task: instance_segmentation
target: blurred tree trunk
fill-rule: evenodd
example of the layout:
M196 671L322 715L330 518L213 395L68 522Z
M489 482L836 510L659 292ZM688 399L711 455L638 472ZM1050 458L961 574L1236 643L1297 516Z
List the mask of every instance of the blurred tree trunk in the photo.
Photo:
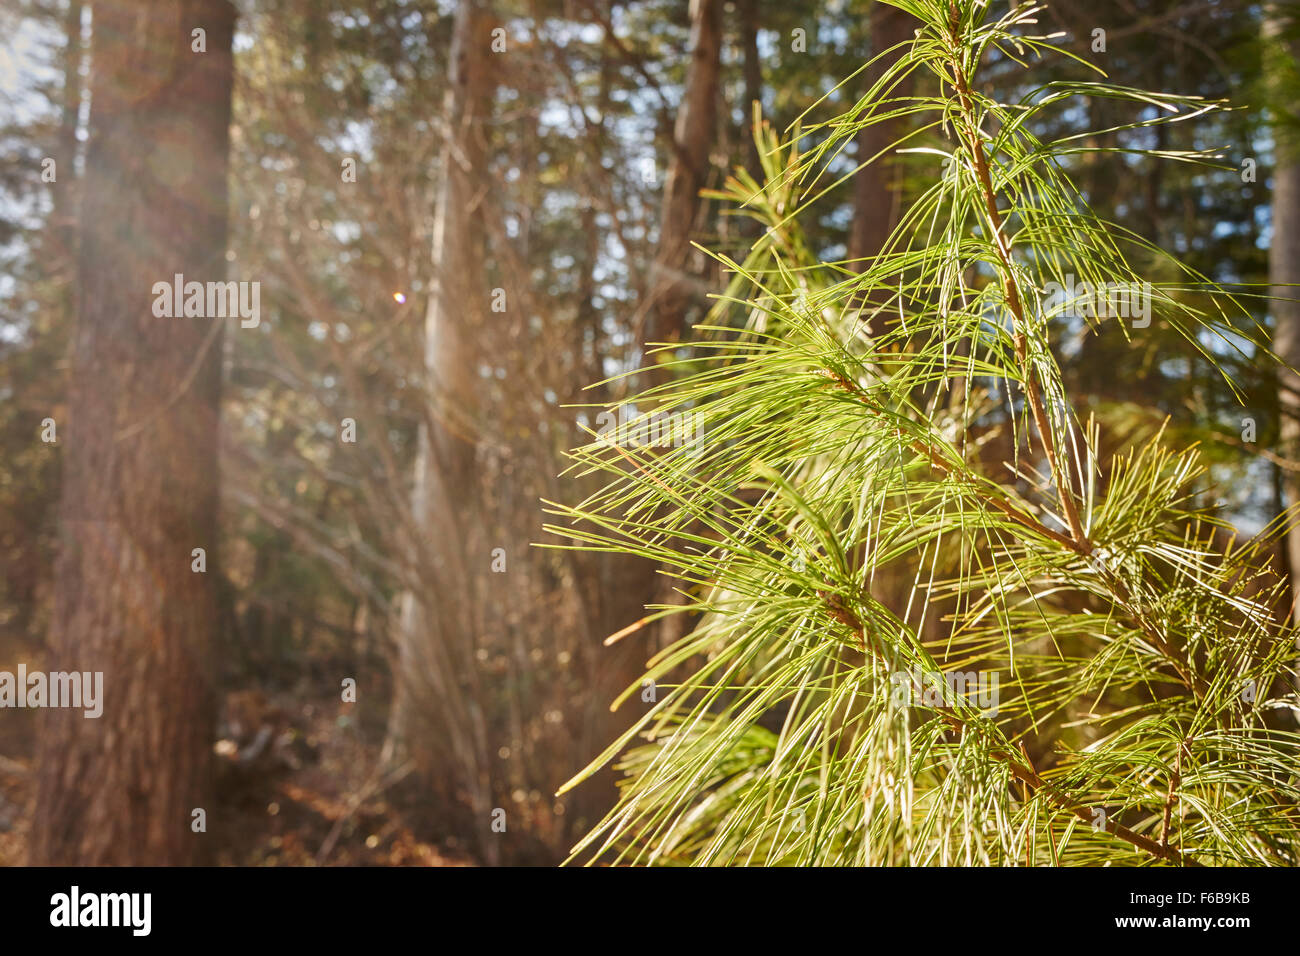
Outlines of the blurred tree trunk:
M901 205L901 167L888 156L882 157L854 174L854 211L849 242L849 257L854 260L867 259L878 255L899 220ZM870 50L872 58L910 38L917 22L905 12L882 2L870 2L869 9ZM890 147L904 131L898 120L889 120L865 127L857 134L857 157L859 163L865 162ZM900 56L896 54L876 62L864 74L864 91L871 88ZM907 95L911 82L906 80L893 91L895 96ZM870 263L859 263L860 268Z
M1290 85L1282 77L1294 75L1300 47L1295 38L1295 26L1280 3L1269 7L1264 25L1265 65L1272 86L1269 105L1273 114L1276 164L1273 177L1272 208L1273 236L1268 260L1275 321L1274 348L1285 365L1300 370L1300 284L1300 259L1300 137L1296 136L1300 126ZM1300 376L1284 367L1279 372L1279 397L1281 454L1293 460L1300 459ZM1293 615L1300 624L1300 530L1291 530L1287 536L1286 550L1292 587ZM1300 475L1288 470L1283 477L1284 502L1293 509L1300 503Z
M75 248L76 232L76 194L75 181L77 146L77 136L82 98L81 66L82 62L82 19L85 6L82 0L70 0L64 18L64 28L66 43L63 60L64 86L60 117L57 163L60 188L54 190L51 220L60 254L70 258Z
M475 680L480 664L474 659L477 587L467 563L471 554L487 568L488 554L475 554L481 522L476 521L476 399L479 358L476 349L483 309L492 293L485 280L481 257L482 230L472 221L477 185L486 156L483 121L490 107L491 85L487 61L491 54L487 17L479 0L463 0L456 6L447 86L442 112L446 133L432 233L432 278L424 331L424 359L430 397L419 433L412 510L418 548L415 560L420 594L408 592L402 597L395 694L384 757L389 762L413 758L425 781L436 780L446 802L466 796L477 827L487 833L492 805L488 775L486 729ZM496 840L483 843L489 862L495 862Z
M744 145L744 167L761 186L764 182L764 174L753 129L753 113L755 101L761 104L763 91L763 68L758 44L760 27L759 0L740 0L737 9L739 20L738 27L740 35L739 42L743 57L743 84L744 96L741 141ZM756 219L744 216L739 226L740 234L751 243L764 231L761 223Z
M742 131L742 140L745 150L745 168L762 185L763 175L757 145L752 134L752 118L753 102L762 100L763 73L758 43L759 25L759 0L740 0L738 5L740 45L743 51L744 101ZM752 224L752 235L757 235L759 228L758 220L746 219L747 223Z
M63 87L59 110L59 124L54 156L57 166L57 180L50 192L52 207L46 230L38 237L34 252L52 280L54 308L43 309L34 324L55 355L63 351L75 316L76 212L79 187L76 178L77 133L80 111L82 85L80 71L82 60L81 19L83 3L73 0L61 19L66 41L62 59ZM7 618L6 629L34 648L42 641L45 625L32 620L43 602L40 594L47 580L47 564L34 549L0 566L8 599L2 615ZM53 494L41 491L39 508L27 509L14 525L25 528L17 537L34 545L45 536L35 529L43 527L58 506ZM37 392L29 386L19 385L19 392L26 392L26 402L46 402L51 414L66 395L63 368L52 375L42 375L46 387Z
M875 123L860 130L856 138L858 163L875 160L855 173L853 184L853 216L850 229L848 252L853 268L862 271L880 254L900 219L902 206L902 169L894 156L887 152L905 131L904 124L897 119ZM869 2L867 23L870 55L873 59L911 37L918 22L905 12L882 2ZM878 569L873 577L871 588L873 596L903 618L907 617L915 568L908 560ZM872 88L901 56L901 49L874 62L863 74L863 93ZM859 306L869 312L887 305L887 294L873 294L859 298ZM907 96L911 91L912 82L908 77L894 87L888 96ZM926 616L927 632L937 633L938 614ZM875 334L886 332L889 318L870 323Z
M661 210L660 235L648 298L649 316L646 341L680 341L685 333L687 309L695 296L689 264L693 251L689 243L702 207L699 191L707 184L709 157L716 133L722 30L722 0L691 0L690 58L681 102L673 130L673 153L669 164Z
M216 615L217 450L221 320L154 317L152 286L179 273L198 281L221 280L225 269L227 184L234 8L225 0L100 0L94 4L92 100L78 264L79 310L73 353L63 492L48 670L103 672L103 715L89 720L77 709L46 710L38 747L38 798L30 858L38 864L185 864L199 859L205 837L191 832L191 811L206 804L212 711L210 652ZM191 571L193 548L206 549L207 573ZM206 30L206 53L191 52L191 30Z

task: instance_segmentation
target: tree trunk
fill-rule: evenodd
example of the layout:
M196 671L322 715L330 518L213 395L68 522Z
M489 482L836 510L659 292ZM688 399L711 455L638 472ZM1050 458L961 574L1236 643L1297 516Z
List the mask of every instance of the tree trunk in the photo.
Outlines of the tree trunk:
M38 799L31 854L34 863L94 865L182 864L200 860L205 837L191 830L192 809L212 810L207 800L212 709L210 652L216 614L217 455L221 320L154 317L152 286L179 273L194 281L220 281L225 269L227 184L234 8L225 0L100 0L94 4L92 98L78 265L79 309L74 344L58 558L48 669L103 673L103 714L88 720L81 709L47 710L38 747ZM207 573L191 571L193 548L206 550ZM207 53L191 52L192 30L205 29Z
M483 120L490 106L490 38L487 19L478 0L461 0L455 12L448 84L442 114L447 123L432 239L433 272L424 333L424 365L429 378L430 402L419 435L411 516L419 539L415 558L419 592L402 595L395 696L384 757L388 762L414 757L423 777L441 779L445 800L467 795L477 832L487 833L492 809L485 726L473 683L480 666L474 658L477 625L475 577L466 565L470 554L482 558L486 570L489 554L477 554L479 522L475 520L476 396L479 359L476 348L485 305L491 295L481 261L482 230L472 221L476 179L486 158ZM499 841L487 840L483 844L490 863Z
M899 120L887 120L863 128L856 137L858 163L873 161L855 174L853 182L853 217L851 222L848 249L852 269L865 270L881 252L900 219L903 198L901 168L888 152L905 130ZM870 2L868 12L869 48L872 59L908 39L918 22L905 12L882 2ZM876 570L871 586L872 596L906 620L916 567L905 560ZM875 62L863 73L863 93L872 88L902 54L902 48ZM858 306L870 312L886 306L888 293L868 293L857 298ZM898 84L887 96L906 96L910 91L910 77ZM926 617L928 632L937 633L938 616L931 614ZM885 332L888 318L870 324L876 335Z
M685 333L687 311L695 295L689 266L692 250L690 242L701 207L699 192L707 183L709 155L716 133L722 27L722 0L691 0L691 58L687 71L684 90L673 133L673 151L664 190L658 248L648 300L647 342L680 341Z
M743 51L744 102L742 129L742 141L745 145L745 169L762 185L763 175L757 144L753 136L752 117L753 103L762 101L763 73L758 45L759 23L759 0L740 0L737 9L739 19L740 45ZM746 222L757 232L760 224L755 220L746 218Z
M1300 121L1293 100L1284 93L1285 84L1279 82L1271 92L1269 104L1274 116L1275 162L1272 198L1272 240L1268 260L1275 321L1274 347L1285 366L1279 371L1280 451L1286 458L1300 459L1300 376L1290 369L1300 369L1300 290L1300 136ZM1265 63L1293 74L1300 49L1293 37L1294 24L1287 21L1281 4L1270 7L1264 26L1266 54ZM1287 533L1286 548L1290 575L1294 618L1300 622L1300 528ZM1293 509L1300 503L1300 476L1289 470L1283 476L1285 503ZM1284 32L1293 38L1289 41L1283 37Z
M878 255L899 220L901 205L901 175L899 167L885 155L856 173L854 180L854 210L849 243L849 258L855 260L866 260ZM910 38L917 22L905 12L882 2L872 2L869 6L869 26L872 58ZM857 162L865 162L890 147L901 134L901 125L896 119L864 127L857 135ZM864 92L876 83L900 54L896 53L875 63L864 73ZM904 81L893 95L906 95L908 83ZM870 262L859 262L857 267L864 268Z

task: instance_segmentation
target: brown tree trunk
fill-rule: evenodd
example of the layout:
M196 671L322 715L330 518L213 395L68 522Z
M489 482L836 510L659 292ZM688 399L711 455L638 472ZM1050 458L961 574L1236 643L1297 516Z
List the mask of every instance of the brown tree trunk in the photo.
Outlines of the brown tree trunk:
M87 719L79 708L48 710L38 745L38 800L30 858L40 864L182 864L200 860L206 837L191 830L192 809L206 809L212 709L210 653L216 612L217 455L221 320L210 318L158 318L153 315L153 285L184 273L188 282L224 279L234 8L225 0L98 0L93 9L91 111L79 250L79 313L74 342L58 560L48 670L103 672L103 716ZM206 549L207 573L191 571L193 548ZM192 30L205 29L207 53L191 52Z
M690 59L682 99L674 126L673 149L663 196L659 241L648 300L647 342L680 341L685 333L687 311L695 295L690 266L692 250L690 242L702 204L698 192L707 184L709 157L716 133L722 30L722 0L691 0Z
M475 519L476 396L482 316L491 295L481 263L482 230L474 223L473 205L483 198L475 192L486 156L483 122L491 103L490 26L479 0L461 0L455 13L448 83L442 114L447 124L433 228L431 289L424 331L424 365L429 378L430 400L419 436L411 511L419 545L415 558L420 594L408 592L402 598L395 694L385 752L387 762L413 757L424 778L441 780L445 800L467 796L477 832L487 833L492 809L485 726L473 681L480 668L473 655L476 639L476 577L467 565L472 556L487 571L490 553L481 548L480 522ZM481 844L490 863L500 841L488 839Z
M900 219L902 202L901 167L887 151L905 131L898 120L887 120L863 128L856 137L858 163L872 161L855 174L853 182L853 211L848 250L852 267L860 271L867 269L881 252ZM918 22L902 10L874 0L868 4L869 50L872 59L908 39ZM879 569L872 577L872 596L905 619L907 615L915 569L909 562L899 562ZM902 54L901 48L875 62L863 73L863 93L872 88ZM859 297L858 304L866 310L879 309L886 304L888 293L867 293ZM909 78L884 95L891 97L907 95L911 85ZM878 334L884 331L887 320L874 322L870 326ZM929 614L929 630L935 633L938 615Z
M1279 82L1270 95L1270 106L1275 116L1274 132L1276 164L1273 176L1272 211L1273 233L1269 258L1271 293L1276 298L1272 304L1275 319L1274 348L1286 367L1279 371L1280 453L1293 460L1300 458L1300 375L1291 369L1300 369L1300 292L1300 118L1284 84ZM1285 41L1281 33L1295 26L1286 21L1282 4L1270 7L1264 27L1267 54L1265 62L1293 74L1300 44ZM1300 624L1300 528L1287 533L1286 549L1291 579L1294 618ZM1294 510L1300 503L1300 477L1293 471L1285 472L1282 479L1285 503Z
M743 51L744 101L742 132L742 141L745 145L745 167L760 185L764 179L757 146L752 132L752 113L754 101L761 102L763 82L762 64L758 47L759 19L759 0L740 0L737 9L739 19L740 45ZM747 219L756 231L759 227L757 220Z
M878 255L899 220L901 207L901 169L886 154L858 171L854 178L854 211L849 242L849 258L855 260L866 260ZM870 50L873 58L909 38L917 25L915 20L905 12L883 2L871 2L869 8ZM865 162L890 147L902 133L898 120L890 120L865 127L857 135L858 162ZM876 83L900 54L897 50L893 55L876 62L864 73L864 92ZM907 95L906 81L891 95ZM859 268L864 268L869 262L859 262Z

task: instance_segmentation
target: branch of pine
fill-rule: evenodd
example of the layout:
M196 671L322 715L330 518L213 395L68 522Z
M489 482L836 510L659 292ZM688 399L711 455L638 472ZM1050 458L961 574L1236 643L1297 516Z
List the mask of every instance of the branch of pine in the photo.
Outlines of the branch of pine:
M1094 816L1088 809L1079 805L1042 778L1030 764L1026 765L1017 761L1009 750L992 750L989 754L1005 764L1009 772L1032 792L1042 796L1059 808L1092 825ZM1165 861L1191 867L1201 867L1200 862L1182 852L1140 834L1121 824L1107 819L1102 826L1104 830L1137 848ZM839 602L833 603L823 595L834 618L855 632L864 651L867 645L864 629L856 616ZM951 708L941 703L920 705L932 709L958 733L964 733L969 724L968 720ZM924 696L916 698L924 701Z
M951 64L968 142L990 224L991 233L997 250L1007 306L1012 315L1015 349L1026 389L1028 401L1072 536L1079 546L1089 553L1092 547L1083 528L1068 474L1060 465L1054 435L1043 400L1036 373L1029 361L1024 331L1027 327L1019 294L1010 262L1010 252L1003 230L1003 220L999 211L980 132L974 111L968 79L955 52ZM950 4L951 17L950 36L953 51L963 50L959 29L959 14L955 4Z

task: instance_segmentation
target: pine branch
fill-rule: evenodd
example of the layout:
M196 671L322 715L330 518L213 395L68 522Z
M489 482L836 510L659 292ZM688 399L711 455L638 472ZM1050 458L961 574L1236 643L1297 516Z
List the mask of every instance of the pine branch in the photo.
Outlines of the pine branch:
M1063 172L1081 137L1039 143L1033 113L1080 94L1167 107L1175 116L1134 121L1132 129L1204 114L1206 103L1101 84L1058 84L1011 107L972 89L977 51L992 46L1052 53L1050 38L1021 35L1032 14L1018 8L987 24L988 5L948 0L898 0L923 22L914 41L853 108L786 143L756 121L765 184L735 176L716 197L742 208L765 227L741 264L711 252L732 277L690 362L667 363L668 377L637 399L665 411L692 408L709 440L648 455L599 441L573 453L575 470L610 474L611 486L576 507L553 506L581 527L555 528L581 549L628 552L657 562L679 582L680 607L657 607L647 620L680 610L693 614L694 630L652 657L644 677L667 692L566 787L624 753L620 803L573 850L616 862L763 863L1036 862L1045 837L1053 864L1127 862L1132 851L1166 864L1292 862L1297 858L1300 734L1266 728L1265 708L1297 707L1294 696L1245 703L1240 687L1286 688L1295 629L1270 613L1280 586L1252 580L1261 549L1223 547L1196 495L1205 476L1194 451L1167 450L1163 432L1104 467L1092 460L1101 432L1088 431L1086 478L1066 407L1063 433L1055 404L1069 401L1042 319L1025 301L1026 290L1075 272L1091 283L1137 283L1114 238L1160 255L1121 227L1098 220ZM916 117L926 138L952 126L954 148L917 150L962 161L917 197L878 256L854 265L821 262L800 231L799 216L830 189L816 183L868 123ZM1042 478L1016 473L1037 491L986 476L979 450L1016 411L989 396L1018 387L1046 464ZM1218 303L1237 304L1221 287L1173 263L1189 277L1165 292L1166 322L1221 371L1197 337L1239 328ZM932 677L889 668L903 660L923 668L1011 669L1010 693L992 711L932 690ZM1094 824L1088 799L1147 812L1151 834L1108 820L1096 841L1069 826L1058 848L1054 821L1063 816ZM900 75L923 67L934 75L938 93L888 99ZM862 320L856 301L879 302L898 319L876 334ZM1045 734L1055 763L1041 772L1023 742ZM956 373L966 385L962 404L939 401ZM960 444L946 435L980 419L993 422ZM908 706L884 690L884 675L921 700ZM912 706L939 719L916 724L905 716ZM981 131L990 116L1001 123L996 142ZM995 281L976 286L976 266L991 268ZM1209 310L1174 300L1177 294L1203 298ZM790 828L808 810L812 828Z
M975 114L968 78L957 53L964 49L959 12L955 3L950 4L949 38L954 52L950 62L967 137L967 145L972 157L989 221L990 232L997 252L1007 307L1013 318L1013 340L1029 404L1074 542L1081 553L1090 554L1092 549L1079 515L1069 477L1059 463L1054 434L1043 400L1037 375L1028 358L1026 340L1027 325L1018 288L1011 265L1010 252L990 173L978 120Z
M1093 813L1080 806L1043 779L1029 762L1027 753L1023 753L1024 763L1017 762L1008 750L995 750L990 753L1005 765L1008 771L1034 793L1040 795L1059 808L1071 813L1090 825L1095 825ZM1169 805L1168 801L1165 808L1166 824L1161 841L1157 842L1107 818L1101 824L1105 831L1161 860L1191 867L1202 866L1195 859L1169 847L1166 842ZM863 625L856 615L833 596L818 592L823 597L832 616L856 634L860 646L865 651L868 646ZM965 733L969 727L969 720L947 705L926 703L920 706L933 710L958 733ZM924 700L922 688L916 687L913 679L916 700ZM1172 798L1174 783L1171 777L1170 793Z
M1025 513L1004 497L981 488L969 472L948 462L938 450L918 439L912 439L907 445L938 469L971 487L975 497L1030 531L1086 558L1092 558L1094 549L1086 537L1070 537L1054 531ZM1114 593L1116 604L1125 611L1128 621L1145 636L1167 660L1182 681L1198 698L1205 695L1209 686L1203 678L1188 670L1174 653L1171 645L1135 604L1127 585L1108 568L1101 566L1100 570ZM873 411L882 416L887 413L866 392L842 374L832 369L823 372L843 389L850 392ZM894 427L895 436L906 440L902 428Z

